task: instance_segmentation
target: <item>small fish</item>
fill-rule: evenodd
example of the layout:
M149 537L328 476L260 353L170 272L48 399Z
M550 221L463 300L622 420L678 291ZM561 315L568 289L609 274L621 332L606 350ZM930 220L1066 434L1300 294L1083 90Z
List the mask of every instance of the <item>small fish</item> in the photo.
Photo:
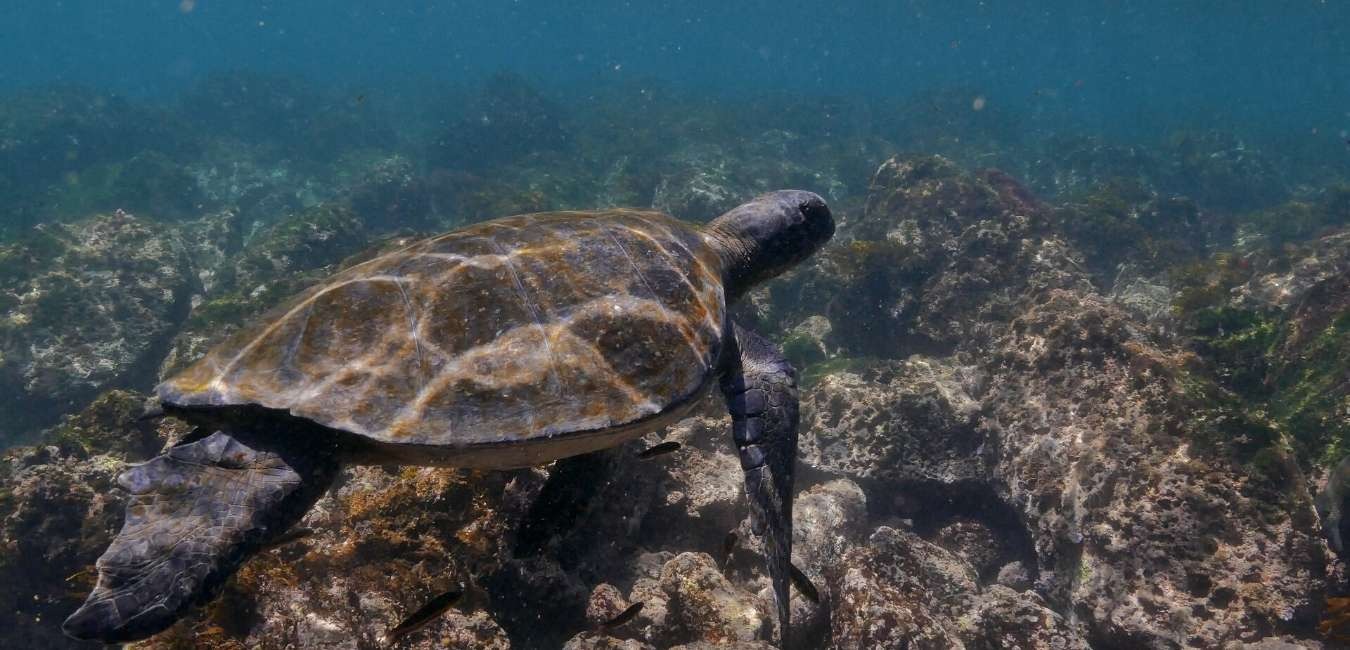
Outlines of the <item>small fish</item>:
M725 570L730 561L731 556L736 547L738 541L738 537L736 531L729 531L722 542L719 565Z
M66 582L69 582L77 578L90 573L90 568L86 568L79 571L66 578Z
M409 635L423 628L441 616L461 599L464 593L462 589L456 588L435 597L406 618L387 634L388 643L392 645Z
M310 528L301 527L293 529L270 541L264 544L260 550L264 552L279 548L293 542L313 536L316 532Z
M673 452L681 448L681 443L673 441L667 441L654 446L642 451L637 454L638 458L643 459L648 459Z
M819 595L817 590L808 577L794 564L790 564L790 578L792 583L796 588L800 594L812 603L819 604Z
M638 602L631 605L617 616L600 624L600 629L612 629L623 625L634 619L644 606L644 602Z

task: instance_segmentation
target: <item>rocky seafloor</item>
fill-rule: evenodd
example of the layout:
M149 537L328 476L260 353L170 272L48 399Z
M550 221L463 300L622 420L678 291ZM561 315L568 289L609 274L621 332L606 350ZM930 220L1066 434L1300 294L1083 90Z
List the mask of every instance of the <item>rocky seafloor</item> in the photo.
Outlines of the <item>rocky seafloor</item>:
M181 424L138 419L149 388L270 305L338 268L416 235L490 216L573 205L652 205L686 218L706 219L768 188L799 186L826 194L841 224L834 242L809 262L745 299L737 315L781 343L803 377L803 412L793 557L821 594L792 600L794 648L1331 648L1347 644L1345 566L1328 548L1313 501L1329 467L1350 447L1350 187L1281 178L1280 165L1220 134L1197 135L1148 152L1081 138L1057 142L1058 158L1010 157L1016 143L985 142L1004 172L973 163L951 139L814 134L804 129L710 129L693 114L683 143L658 155L639 130L617 154L599 126L566 122L565 112L516 79L495 79L424 149L400 154L397 135L369 128L346 140L366 108L321 102L275 81L229 122L208 110L231 82L217 79L184 98L199 131L216 118L215 139L173 137L176 117L126 136L139 144L121 151L105 136L97 150L52 162L47 189L9 192L15 209L41 223L0 244L0 406L13 446L0 457L0 646L74 647L58 627L94 584L93 562L120 525L124 497L113 477L185 435ZM660 437L546 467L508 472L398 467L350 467L302 523L312 534L251 559L213 603L137 648L386 648L391 628L434 596L463 584L467 597L398 648L771 648L776 641L772 604L719 397L697 414L663 432L680 450L644 461L635 455ZM59 126L0 120L4 157L36 156L49 129L102 128L132 107L105 104L96 117L73 111ZM293 126L310 156L341 161L321 168L284 157L292 143L253 137L296 105L319 116ZM531 146L496 149L473 111L497 114ZM446 151L481 151L481 167L461 168ZM603 624L639 601L642 610L623 626ZM25 101L80 103L63 95Z

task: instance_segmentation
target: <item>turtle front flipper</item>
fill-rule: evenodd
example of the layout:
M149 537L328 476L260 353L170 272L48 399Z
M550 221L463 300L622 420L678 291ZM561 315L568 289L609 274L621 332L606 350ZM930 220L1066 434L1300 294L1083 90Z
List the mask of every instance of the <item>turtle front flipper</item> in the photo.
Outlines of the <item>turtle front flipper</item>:
M731 355L730 366L720 382L733 422L732 432L745 476L745 486L751 509L753 530L763 541L779 617L781 647L788 647L793 485L799 420L797 387L794 369L776 348L753 332L737 325L727 351Z
M1324 487L1315 497L1315 506L1331 549L1338 555L1342 557L1350 556L1344 544L1343 529L1345 523L1344 518L1347 497L1350 497L1350 456L1345 456L1329 475Z
M131 494L122 530L97 562L98 582L83 606L65 621L63 629L72 638L112 643L141 639L168 628L193 606L210 601L242 562L299 520L329 486L339 465L334 456L305 449L251 447L236 437L218 431L202 439L177 447L120 475L117 482Z

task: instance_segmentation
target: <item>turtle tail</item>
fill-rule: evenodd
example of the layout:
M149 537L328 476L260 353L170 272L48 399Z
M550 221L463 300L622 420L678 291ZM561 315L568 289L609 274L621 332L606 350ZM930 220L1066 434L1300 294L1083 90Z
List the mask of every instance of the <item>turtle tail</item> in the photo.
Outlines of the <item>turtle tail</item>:
M98 582L86 602L63 623L64 632L75 639L114 643L142 639L168 628L193 607L210 601L240 565L304 516L332 482L340 465L337 454L296 444L297 437L282 445L246 443L236 436L218 430L209 436L171 448L168 452L119 475L118 484L130 493L123 528L97 562Z

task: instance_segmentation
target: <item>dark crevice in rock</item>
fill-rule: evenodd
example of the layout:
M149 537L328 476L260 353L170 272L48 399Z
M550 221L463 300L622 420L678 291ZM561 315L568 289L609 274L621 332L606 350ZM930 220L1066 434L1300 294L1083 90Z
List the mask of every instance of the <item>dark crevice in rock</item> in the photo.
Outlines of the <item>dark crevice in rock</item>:
M909 520L915 533L930 541L940 536L941 531L953 523L968 522L984 526L994 533L997 546L990 561L976 566L982 584L988 584L997 577L999 569L1011 562L1021 562L1030 574L1032 582L1038 577L1037 561L1031 536L1019 512L1000 499L987 483L972 480L949 483L934 481L910 481L894 484L889 488L865 488L869 494L891 494L894 498L889 502L874 500L869 503L872 518L880 522L893 517Z

